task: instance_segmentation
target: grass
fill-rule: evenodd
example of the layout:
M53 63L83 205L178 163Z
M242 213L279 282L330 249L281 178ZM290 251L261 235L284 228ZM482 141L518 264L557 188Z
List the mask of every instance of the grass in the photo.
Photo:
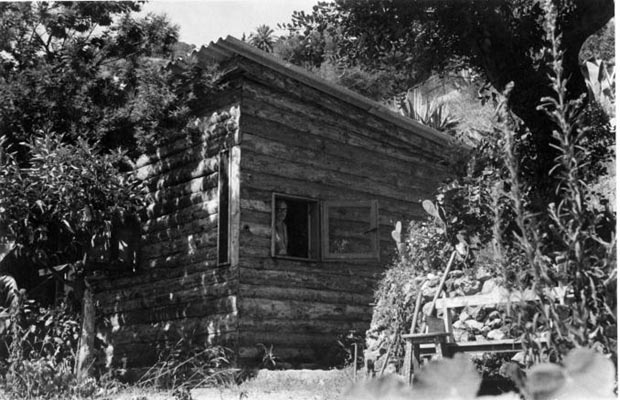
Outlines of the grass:
M353 383L353 369L349 367L344 369L322 370L285 370L281 371L259 370L256 376L238 385L221 385L216 387L200 388L191 391L191 400L241 400L245 399L258 400L339 400L345 398L346 394ZM129 387L117 393L103 397L110 400L188 400L171 391L144 389Z

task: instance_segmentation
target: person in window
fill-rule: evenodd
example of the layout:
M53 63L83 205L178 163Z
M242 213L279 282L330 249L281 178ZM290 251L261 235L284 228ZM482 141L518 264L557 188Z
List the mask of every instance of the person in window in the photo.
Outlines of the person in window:
M287 215L287 211L288 207L286 202L282 200L278 200L276 203L275 230L275 249L276 255L288 255L288 238L287 227L285 221Z

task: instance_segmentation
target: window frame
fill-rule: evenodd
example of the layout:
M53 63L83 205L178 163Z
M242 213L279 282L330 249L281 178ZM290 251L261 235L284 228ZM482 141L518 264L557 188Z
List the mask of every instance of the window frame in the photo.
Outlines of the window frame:
M367 200L365 201L324 201L321 205L321 257L323 261L332 261L353 260L357 261L366 260L380 261L380 252L378 216L378 200ZM347 207L354 208L370 208L369 225L368 233L371 233L370 241L371 251L364 253L329 253L329 208L345 208Z
M321 260L321 249L320 240L321 242L320 212L321 200L314 198L283 193L273 192L271 206L271 243L270 254L273 259L282 259L298 261L317 262ZM314 206L314 210L308 210L308 258L285 255L276 255L276 203L278 199L308 202ZM311 213L315 214L313 219Z
M227 265L231 264L231 235L232 231L231 226L231 182L232 162L230 149L223 149L218 154L218 217L217 240L217 250L216 257L218 266ZM226 258L224 261L221 257L223 241L222 236L222 217L223 215L221 205L223 180L221 172L223 154L226 154L226 176L227 200L226 221L226 237L225 241L226 251Z

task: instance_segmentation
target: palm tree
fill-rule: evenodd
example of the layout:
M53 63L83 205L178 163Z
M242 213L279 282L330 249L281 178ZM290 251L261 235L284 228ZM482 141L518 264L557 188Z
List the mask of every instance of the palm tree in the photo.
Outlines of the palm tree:
M459 120L452 115L447 109L444 104L436 101L425 99L419 89L411 88L404 97L396 100L396 108L402 115L413 119L427 126L446 133L453 132L458 126Z
M257 27L255 33L250 34L249 39L249 43L253 46L259 48L259 49L269 53L273 51L273 47L275 40L273 35L275 31L268 26L263 24Z

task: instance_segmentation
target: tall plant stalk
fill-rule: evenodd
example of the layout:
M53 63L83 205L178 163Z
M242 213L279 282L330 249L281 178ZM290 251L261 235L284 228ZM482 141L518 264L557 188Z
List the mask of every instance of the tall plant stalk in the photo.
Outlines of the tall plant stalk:
M602 213L588 206L585 172L588 167L588 149L582 145L584 137L590 130L583 123L583 96L575 100L566 99L566 85L562 65L561 35L556 33L556 10L550 1L544 3L546 19L544 24L547 43L544 56L548 58L549 82L555 95L542 98L538 109L545 113L555 125L550 145L557 153L554 159L554 166L548 173L556 178L558 202L549 204L548 209L532 212L523 201L524 191L537 189L523 184L520 179L519 163L515 149L515 131L504 121L502 128L506 166L509 173L510 189L504 194L510 201L517 228L515 243L526 263L534 288L540 299L540 306L531 324L525 326L525 345L536 358L560 359L574 346L594 347L617 358L617 342L613 333L616 329L616 312L615 290L616 284L615 235L605 239L596 231L603 217ZM550 349L546 356L534 342L534 335L544 331L548 336Z

